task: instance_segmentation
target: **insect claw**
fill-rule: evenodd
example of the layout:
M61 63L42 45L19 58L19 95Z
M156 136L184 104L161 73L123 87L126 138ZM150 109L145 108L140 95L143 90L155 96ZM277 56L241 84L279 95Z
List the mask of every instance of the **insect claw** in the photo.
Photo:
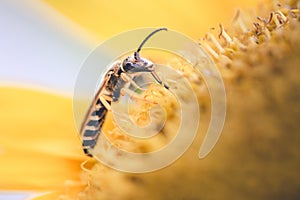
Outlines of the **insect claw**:
M161 85L167 89L169 89L169 86L161 81L159 77L155 71L151 71L151 73L155 80Z
M168 91L170 87L166 84L164 82L163 85Z

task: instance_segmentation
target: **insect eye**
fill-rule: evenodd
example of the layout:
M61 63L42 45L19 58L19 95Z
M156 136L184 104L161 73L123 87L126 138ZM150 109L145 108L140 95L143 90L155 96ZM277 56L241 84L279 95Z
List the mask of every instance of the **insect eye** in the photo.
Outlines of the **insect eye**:
M127 63L124 63L123 67L126 72L127 72L134 68L134 67L133 63L129 62L125 62Z

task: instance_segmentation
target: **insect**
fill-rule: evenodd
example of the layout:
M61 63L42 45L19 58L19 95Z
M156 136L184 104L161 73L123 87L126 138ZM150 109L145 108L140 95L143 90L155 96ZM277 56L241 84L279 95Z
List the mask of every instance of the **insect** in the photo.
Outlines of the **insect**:
M142 42L132 56L128 57L122 61L118 61L114 63L104 76L103 80L100 87L95 96L88 110L81 126L80 133L82 137L82 145L84 153L92 158L91 150L93 150L101 133L101 130L107 114L111 109L111 103L119 100L121 94L125 91L129 92L128 89L131 84L133 87L140 88L133 79L141 73L151 73L156 82L162 85L167 89L169 89L169 86L163 83L155 71L155 65L150 61L146 59L140 57L139 53L143 46L149 38L158 32L164 30L168 30L165 28L159 28L150 33Z

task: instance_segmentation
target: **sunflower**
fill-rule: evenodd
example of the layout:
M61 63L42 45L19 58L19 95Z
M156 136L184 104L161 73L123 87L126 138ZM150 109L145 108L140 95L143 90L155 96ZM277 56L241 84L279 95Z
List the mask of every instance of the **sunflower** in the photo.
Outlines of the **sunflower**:
M165 198L176 198L171 194L170 187L181 187L174 182L174 178L191 184L189 188L182 188L182 194L193 196L229 197L232 193L221 184L232 184L232 189L241 191L234 193L237 197L253 196L256 188L258 198L292 197L296 199L299 195L295 188L300 185L296 168L299 149L295 143L300 138L293 134L297 129L292 121L278 120L281 112L285 114L292 120L298 116L296 112L287 113L282 105L287 101L293 105L299 97L281 87L279 83L283 83L287 86L298 84L293 69L287 68L287 76L278 77L282 69L280 63L287 63L283 55L291 55L288 65L299 61L298 57L291 57L299 51L291 43L297 41L293 30L299 30L293 21L285 33L284 41L278 40L280 34L276 26L287 26L277 17L278 23L274 20L267 30L260 30L260 25L254 24L253 34L259 35L251 41L264 48L248 48L249 56L242 50L244 45L252 45L237 36L240 46L228 46L226 38L220 44L226 53L215 47L211 48L213 41L210 34L204 38L203 46L210 54L220 68L230 93L234 91L229 104L230 119L224 131L229 135L230 131L234 137L224 136L223 148L229 155L222 153L221 147L217 148L215 157L211 157L202 165L196 164L191 166L186 163L180 162L172 168L173 172L162 172L153 176L147 174L143 176L122 175L118 172L106 173L108 169L100 165L90 167L93 180L82 170L81 164L87 160L81 149L81 142L73 119L71 89L64 86L64 81L60 82L62 90L56 85L46 89L44 80L32 80L36 85L40 84L44 87L25 87L20 84L13 83L17 76L0 86L0 161L0 188L5 191L30 191L34 193L49 193L37 198L41 200L62 198L67 199L93 198L93 195L106 196L101 194L102 188L98 189L96 181L111 179L106 188L111 192L105 195L111 195L120 188L113 188L114 180L121 180L120 184L133 191L142 191L135 196L141 198L152 193L154 199ZM91 49L102 40L120 32L140 27L156 27L165 26L183 33L197 40L209 29L220 22L229 21L237 7L247 8L254 5L255 1L248 0L241 2L234 0L222 2L216 0L208 1L154 1L150 3L138 1L119 2L97 1L54 1L46 0L42 3L26 5L29 13L31 9L39 10L39 6L47 7L52 11L45 19L46 24L51 24L51 18L58 22L57 17L71 21L67 27L60 26L63 32L73 38L77 37L80 44L86 42L85 49ZM295 6L290 8L277 3L277 8L272 15L299 19L299 5L292 1L286 4ZM272 87L272 91L262 87L254 90L250 88L270 73L276 77L276 88ZM259 120L267 122L264 127L254 126L248 116L240 114L237 108L249 113L260 114ZM256 102L256 109L252 109L251 102L245 100L243 105L237 100L242 93L250 91L249 98ZM199 176L183 173L182 168L195 172L207 173L200 182L195 181ZM282 135L285 126L289 132L292 142L288 142ZM197 182L202 184L208 190L198 193ZM227 33L221 26L222 34L238 35L238 31L232 30ZM237 176L228 177L233 172L230 163L235 163ZM254 13L245 16L244 25L248 27L247 23ZM272 98L277 104L266 104L265 98ZM262 68L251 68L259 61L263 62ZM287 171L284 175L278 175L279 167ZM209 194L219 188L220 196ZM289 182L289 188L282 189L284 182ZM258 108L273 115L261 114ZM267 39L269 30L275 30L269 35L275 37ZM275 147L282 147L285 151L276 151ZM189 158L185 156L184 161L194 163ZM287 99L282 100L279 94L284 94ZM247 155L232 156L234 152ZM269 15L268 8L265 17L267 22ZM262 189L263 183L271 187ZM270 168L270 171L263 169L264 165ZM258 23L264 23L264 19L260 18ZM58 77L51 77L44 78L54 80ZM165 177L158 182L156 177ZM267 79L268 83L273 84L273 80ZM74 69L63 69L66 71L70 70L74 74ZM13 8L18 4L8 4ZM273 51L278 46L281 51ZM265 155L272 150L270 157ZM250 70L249 79L245 78ZM266 129L268 134L261 135ZM279 122L275 126L270 122ZM249 129L255 129L254 135ZM260 55L268 55L261 59ZM5 67L9 67L9 63L5 63ZM246 135L237 136L241 132ZM238 21L239 27L244 27ZM278 61L273 66L274 59ZM255 150L251 155L249 150ZM247 189L240 185L244 183ZM243 162L249 164L244 167ZM273 106L268 108L265 104ZM247 172L255 174L250 176ZM243 34L248 39L249 35ZM88 183L93 186L88 188ZM271 66L267 69L263 66ZM16 80L19 83L24 80ZM276 162L285 161L279 164ZM129 194L128 199L132 198Z

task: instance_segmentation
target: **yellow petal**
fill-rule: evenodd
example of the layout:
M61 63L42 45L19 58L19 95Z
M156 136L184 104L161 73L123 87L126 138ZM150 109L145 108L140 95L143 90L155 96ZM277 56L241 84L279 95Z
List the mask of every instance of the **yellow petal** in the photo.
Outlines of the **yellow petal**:
M1 123L0 128L0 189L6 189L49 190L63 187L65 180L79 180L80 164L84 158L81 149L80 141L73 122L71 98L61 97L49 94L31 90L4 87L0 89L0 119Z
M58 199L61 194L58 192L53 192L55 193L51 193L43 194L32 199L37 200L51 200Z
M223 2L219 0L185 0L178 1L168 0L164 1L156 0L147 2L134 0L124 1L86 1L82 0L70 1L63 1L43 0L66 16L74 21L87 30L94 34L96 38L100 39L100 36L108 38L117 33L140 27L159 27L164 26L184 33L196 39L203 35L208 29L222 21L228 21L233 18L233 13L237 8L256 5L259 0L245 0L241 1L233 0L228 0Z

